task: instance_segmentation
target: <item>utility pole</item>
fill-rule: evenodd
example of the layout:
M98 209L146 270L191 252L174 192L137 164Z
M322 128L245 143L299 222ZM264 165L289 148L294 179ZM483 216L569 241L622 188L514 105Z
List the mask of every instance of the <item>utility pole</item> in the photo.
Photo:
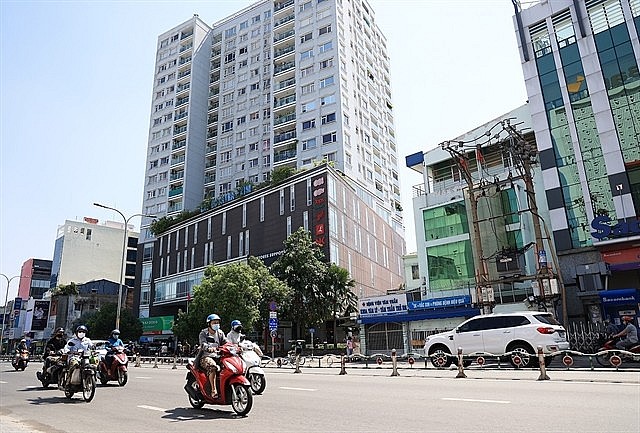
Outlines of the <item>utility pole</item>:
M480 234L478 212L478 199L475 188L469 165L469 159L467 154L456 149L452 144L461 148L462 145L456 142L445 141L441 144L442 148L449 153L458 167L468 186L467 191L471 209L472 229L471 238L475 260L476 305L482 309L483 314L488 314L492 312L493 298L493 291L492 287L489 283L489 276L486 262L484 258L482 242Z

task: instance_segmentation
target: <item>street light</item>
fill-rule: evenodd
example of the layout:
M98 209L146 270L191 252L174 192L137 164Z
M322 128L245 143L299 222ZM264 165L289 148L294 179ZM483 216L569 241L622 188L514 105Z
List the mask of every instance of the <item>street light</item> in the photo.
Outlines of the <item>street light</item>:
M6 279L7 281L4 308L3 312L2 331L0 335L0 356L3 352L2 340L3 342L5 328L7 308L9 288L10 288L10 283L13 279L21 277L18 275L14 276L9 278L9 277L2 273L0 275Z
M123 251L121 263L120 277L118 293L118 302L116 316L115 328L119 330L120 320L120 316L122 301L122 293L124 276L125 268L125 263L127 250L128 230L128 224L131 218L138 216L153 218L155 218L155 215L148 215L139 213L132 215L128 218L118 209L94 202L93 205L114 211L121 215L124 221L124 230Z

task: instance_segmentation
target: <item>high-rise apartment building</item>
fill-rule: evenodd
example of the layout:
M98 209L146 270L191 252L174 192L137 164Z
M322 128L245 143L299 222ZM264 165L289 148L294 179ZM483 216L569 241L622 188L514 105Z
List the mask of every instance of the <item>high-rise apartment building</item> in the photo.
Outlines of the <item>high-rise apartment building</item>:
M638 36L640 25L640 0L635 0L546 0L516 13L514 20L544 183L553 235L569 303L568 319L588 318L596 323L606 316L618 321L623 312L637 314L640 297L640 159L640 71L640 44Z
M402 227L398 165L386 39L376 24L373 10L365 0L270 0L258 2L209 26L196 16L158 37L142 213L160 216L173 216L184 210L194 210L206 199L218 199L249 183L258 184L269 179L272 171L279 167L310 168L320 161L328 161L350 179L355 189L368 191L381 200L370 206L400 232ZM143 219L141 242L153 240L148 228L150 219Z

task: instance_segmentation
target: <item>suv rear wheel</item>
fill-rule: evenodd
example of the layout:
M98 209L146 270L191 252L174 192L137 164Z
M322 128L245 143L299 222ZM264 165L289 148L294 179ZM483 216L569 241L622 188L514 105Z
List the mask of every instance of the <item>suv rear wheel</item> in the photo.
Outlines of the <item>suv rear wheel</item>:
M516 368L522 368L531 367L536 365L536 359L532 349L527 345L523 343L516 343L508 348L508 352L512 352L508 355L508 359L512 366Z

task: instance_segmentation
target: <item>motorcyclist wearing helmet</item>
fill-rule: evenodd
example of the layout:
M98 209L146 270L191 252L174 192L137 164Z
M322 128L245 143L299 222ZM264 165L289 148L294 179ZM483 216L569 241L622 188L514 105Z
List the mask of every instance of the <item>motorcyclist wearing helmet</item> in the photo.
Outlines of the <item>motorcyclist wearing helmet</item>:
M86 326L82 325L78 325L75 330L74 337L69 340L63 350L64 353L75 354L81 350L88 351L93 345L92 341L86 336L88 330ZM69 367L66 379L68 384L70 383L73 371L79 364L72 356L69 360Z
M227 340L231 343L236 344L240 343L243 327L242 323L238 320L233 320L231 323L231 330L227 335Z
M217 360L217 347L225 344L227 340L224 333L220 328L220 317L216 314L210 314L206 319L207 327L202 330L199 335L199 339L200 351L198 355L200 367L207 372L211 388L211 397L215 399L218 395L216 383L216 378L219 368ZM206 341L208 336L213 342Z
M28 352L28 347L25 338L22 338L15 348L15 362L17 363L23 350L27 350Z
M44 355L45 355L44 370L47 370L51 363L50 357L56 356L57 352L63 350L66 344L66 340L64 336L65 333L64 328L60 327L55 330L53 335L46 343Z
M108 338L107 343L109 349L113 349L115 347L120 346L124 347L124 343L120 338L120 333L119 329L115 329L111 331L111 336ZM108 369L110 369L115 356L113 350L108 350L105 356L105 363Z
M623 316L622 320L625 325L624 329L615 335L613 337L622 337L622 339L616 343L616 348L621 350L625 350L630 349L633 345L638 344L638 336L637 329L633 323L633 318L630 316Z

